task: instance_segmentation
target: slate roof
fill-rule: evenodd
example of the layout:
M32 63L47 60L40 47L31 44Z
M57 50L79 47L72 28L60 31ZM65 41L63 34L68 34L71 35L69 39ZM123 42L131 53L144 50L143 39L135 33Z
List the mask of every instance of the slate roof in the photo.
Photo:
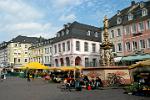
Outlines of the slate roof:
M35 37L31 37L23 36L20 35L18 36L15 38L14 38L11 40L7 42L2 42L0 45L0 50L6 48L9 43L19 43L17 42L21 43L25 43L36 44L40 42L47 40L41 37L39 38Z
M32 45L29 49L37 48L40 47L50 45L53 43L54 38L49 38L51 39L47 39L43 41Z
M140 1L142 2L138 2L133 5L128 6L130 7L124 8L124 9L120 11L120 14L116 14L112 17L109 19L109 28L116 26L122 25L126 25L134 22L137 22L150 18L150 1L145 1L147 2ZM140 6L140 3L144 3L144 7L143 8L146 8L148 11L148 15L144 16L142 16L142 9ZM133 20L128 21L128 15L129 13L133 14ZM123 21L119 24L117 24L117 18L119 18L119 16L122 20Z
M11 43L18 43L16 42L25 43L29 43L33 44L41 42L45 40L45 39L41 37L39 38L35 37L31 37L23 36L20 35L18 36L17 37L12 39L13 40L8 41Z
M72 23L69 23L68 27L66 24L65 26L67 27L65 27L61 30L56 33L62 35L61 32L66 30L67 28L69 31L69 32L67 35L64 31L65 34L64 35L59 37L55 37L53 43L59 42L67 39L73 38L92 41L99 42L101 42L101 33L102 29L94 26L83 24L76 21ZM88 31L91 31L91 35L89 37L87 34ZM95 37L95 32L98 32L98 37Z

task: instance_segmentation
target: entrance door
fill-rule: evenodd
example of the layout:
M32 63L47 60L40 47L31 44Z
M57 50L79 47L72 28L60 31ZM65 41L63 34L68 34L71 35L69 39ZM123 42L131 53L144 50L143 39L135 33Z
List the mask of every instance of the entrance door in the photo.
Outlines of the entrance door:
M81 58L80 57L76 57L75 62L75 66L80 66L81 64Z

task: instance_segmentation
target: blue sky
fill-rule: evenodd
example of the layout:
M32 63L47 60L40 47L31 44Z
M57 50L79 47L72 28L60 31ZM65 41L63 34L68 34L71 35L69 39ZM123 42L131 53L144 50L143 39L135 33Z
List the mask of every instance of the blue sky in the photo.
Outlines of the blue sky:
M103 18L106 14L109 18L111 17L115 14L116 14L117 11L129 6L131 2L131 0L0 0L0 20L1 18L0 25L0 42L4 41L8 41L13 38L19 35L34 36L38 36L36 37L42 36L46 38L49 38L54 37L58 30L59 31L63 26L63 24L70 22L76 21L87 24L99 27L103 27ZM142 0L135 0L137 2Z

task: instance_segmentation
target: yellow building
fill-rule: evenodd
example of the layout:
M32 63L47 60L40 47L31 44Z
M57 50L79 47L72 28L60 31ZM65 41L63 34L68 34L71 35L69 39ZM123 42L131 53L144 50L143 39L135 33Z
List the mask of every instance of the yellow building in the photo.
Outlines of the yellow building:
M29 62L29 47L34 44L42 41L43 40L40 36L40 38L34 37L18 36L17 37L13 39L8 42L5 42L6 45L2 46L4 45L0 44L0 54L1 55L0 62L4 65L2 66L9 67L7 66L19 67L24 65ZM5 49L5 55L4 52L1 52L2 51L4 51Z

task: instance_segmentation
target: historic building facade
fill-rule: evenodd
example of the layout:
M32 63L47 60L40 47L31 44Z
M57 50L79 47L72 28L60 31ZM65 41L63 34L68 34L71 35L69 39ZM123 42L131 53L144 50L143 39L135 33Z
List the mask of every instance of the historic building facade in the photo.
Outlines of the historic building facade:
M101 32L100 28L99 28L92 26L83 24L76 22L72 22L74 23L69 23L66 25L64 25L64 28L57 33L57 37L54 39L53 44L53 58L54 66L78 66L93 67L97 67L99 66L100 54L99 54L101 38Z
M43 64L47 66L51 66L52 64L52 43L53 39L47 39L49 40L45 40L39 43L32 45L29 49L29 62L38 62Z
M119 56L125 56L141 54L150 54L150 38L149 40L150 34L150 1L142 2L144 1L138 2L132 1L130 6L122 10L118 10L117 14L116 14L111 18L109 20L109 26L110 40L113 42L114 46L114 50L116 54L117 58Z
M29 55L28 48L31 47L32 44L39 42L40 39L39 38L31 37L21 36L17 36L17 37L13 39L8 42L4 42L0 44L0 61L2 66L6 67L10 66L19 67L24 65L29 62Z

